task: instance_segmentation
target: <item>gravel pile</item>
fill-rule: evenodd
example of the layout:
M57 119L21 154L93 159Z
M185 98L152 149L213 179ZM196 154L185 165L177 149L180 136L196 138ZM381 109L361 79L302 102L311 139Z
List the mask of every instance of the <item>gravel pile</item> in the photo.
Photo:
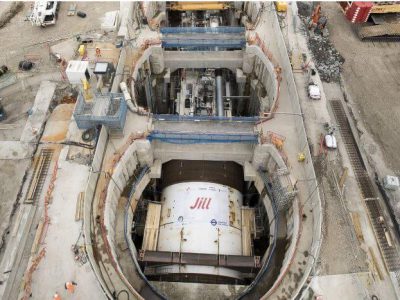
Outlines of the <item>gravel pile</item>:
M309 47L312 52L315 62L316 67L322 80L327 82L331 82L333 81L338 82L340 79L340 70L341 66L344 62L344 58L340 54L333 46L327 37L325 37L318 35L309 35L308 43Z
M327 28L324 29L325 35L316 34L313 32L307 29L308 24L313 10L313 3L307 2L297 2L298 10L299 15L303 22L303 32L307 35L308 39L307 38L309 47L312 52L317 70L318 70L321 80L328 82L339 82L340 78L340 70L341 66L344 62L344 58L340 54L334 47L330 41L327 32Z
M312 13L313 9L313 2L297 2L298 13L300 16L301 17L310 17Z

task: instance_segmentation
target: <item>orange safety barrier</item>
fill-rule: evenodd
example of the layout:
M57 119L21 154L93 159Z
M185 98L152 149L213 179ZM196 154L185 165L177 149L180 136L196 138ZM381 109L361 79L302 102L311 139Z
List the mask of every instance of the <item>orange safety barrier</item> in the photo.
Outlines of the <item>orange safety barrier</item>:
M101 231L101 236L103 240L106 250L107 254L110 259L111 264L122 280L123 278L118 269L117 263L111 251L111 247L107 238L107 231L105 227L104 220L104 213L105 203L107 195L107 191L110 180L114 169L116 165L120 160L127 149L135 140L142 139L146 138L147 132L142 134L131 134L128 139L126 143L115 153L113 158L105 168L107 171L105 175L105 182L104 187L100 194L100 198L98 208L99 208L100 216L99 222ZM136 291L130 291L134 293Z
M32 292L31 284L32 282L32 277L34 272L42 259L45 255L46 251L45 248L42 248L42 249L36 257L32 261L32 263L26 275L25 274L25 279L24 294L21 300L27 300L29 299Z
M147 39L149 40L145 40L143 44L142 44L140 48L142 49L140 50L145 50L149 47L153 45L157 45L161 44L161 40L159 39Z
M261 144L269 143L274 145L276 147L280 154L286 165L289 166L289 161L288 156L284 150L283 148L286 138L283 136L279 134L275 133L271 131L267 131L266 135L262 134L261 135Z
M44 226L42 226L39 235L38 244L44 244L44 238L46 237L49 224L50 224L50 218L48 214L49 205L52 197L52 193L54 189L55 185L55 181L57 177L58 164L56 162L53 170L48 189L46 193L44 201L45 205L44 216ZM32 263L30 267L24 276L25 278L24 295L21 300L29 300L32 290L31 286L33 274L42 259L45 255L46 251L44 246L37 256L33 260L32 258Z

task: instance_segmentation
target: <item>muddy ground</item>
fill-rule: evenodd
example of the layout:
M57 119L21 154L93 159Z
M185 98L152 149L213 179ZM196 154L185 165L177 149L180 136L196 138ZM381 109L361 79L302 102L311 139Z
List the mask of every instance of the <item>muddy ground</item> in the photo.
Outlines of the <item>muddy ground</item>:
M362 42L356 35L353 27L345 18L336 2L323 2L322 7L323 13L328 16L328 27L330 34L329 38L335 47L345 59L342 69L342 74L347 91L356 105L356 108L359 112L368 132L372 134L373 139L381 147L386 165L394 171L400 170L400 157L397 152L400 147L400 55L400 42ZM374 154L377 146L372 143L364 146L367 153Z

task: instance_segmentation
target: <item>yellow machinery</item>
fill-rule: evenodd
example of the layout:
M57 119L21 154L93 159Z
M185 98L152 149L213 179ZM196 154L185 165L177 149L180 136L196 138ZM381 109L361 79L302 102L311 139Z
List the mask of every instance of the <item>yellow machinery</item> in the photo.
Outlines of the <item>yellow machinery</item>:
M81 80L82 82L84 93L84 97L86 101L88 101L92 99L93 97L90 91L90 85L88 81L83 79Z
M287 12L287 8L288 6L287 2L280 1L276 1L278 2L275 2L275 4L277 12Z
M304 162L306 158L305 154L303 152L299 152L301 153L298 153L297 158L298 162Z
M229 9L230 5L226 2L220 2L217 1L213 2L173 2L170 6L170 10L175 11L181 11L212 10L222 10Z
M85 53L85 49L86 51L85 46L84 44L83 44L79 46L78 51L79 55L83 57Z
M376 14L393 13L399 13L400 11L400 3L394 4L379 4L379 2L378 2L376 3L375 3L371 10L371 14L378 13Z

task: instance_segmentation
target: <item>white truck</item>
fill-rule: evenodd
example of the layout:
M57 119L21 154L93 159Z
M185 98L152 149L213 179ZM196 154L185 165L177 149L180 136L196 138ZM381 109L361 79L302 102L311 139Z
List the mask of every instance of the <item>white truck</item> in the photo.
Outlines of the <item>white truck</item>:
M59 2L57 1L35 1L33 5L31 13L28 17L28 20L34 25L38 26L45 27L49 25L54 25L56 22Z

